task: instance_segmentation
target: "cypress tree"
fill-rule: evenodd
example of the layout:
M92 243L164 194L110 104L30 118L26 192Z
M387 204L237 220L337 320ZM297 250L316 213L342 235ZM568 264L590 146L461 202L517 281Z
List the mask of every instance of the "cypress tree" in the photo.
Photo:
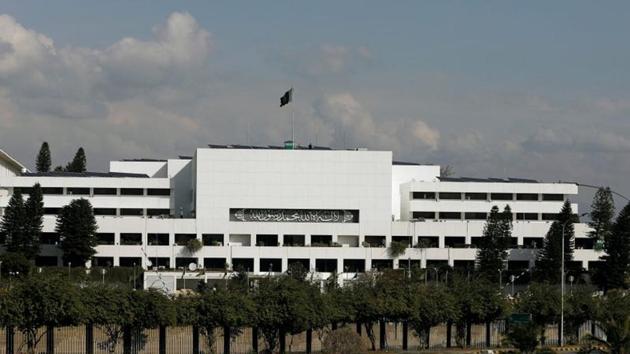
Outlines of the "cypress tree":
M594 197L591 206L591 214L590 212L591 220L588 225L594 230L589 232L589 236L597 240L605 241L609 236L611 232L615 210L613 197L610 188L600 187Z
M5 210L4 215L0 224L0 233L5 240L6 248L8 252L15 252L19 251L24 238L26 219L25 207L22 194L19 190L15 190Z
M95 248L97 244L96 233L98 227L95 220L92 207L89 201L84 199L77 199L72 201L69 205L63 207L57 218L56 231L61 238L61 248L63 252L63 258L65 263L70 262L76 266L80 266L84 264L96 253Z
M612 228L612 231L606 240L605 245L605 251L607 254L601 257L604 262L604 270L605 290L617 288L626 288L625 278L628 270L630 253L630 203L621 210Z
M560 271L562 263L562 236L564 227L564 254L565 270L568 269L567 265L573 258L574 240L574 223L578 221L572 210L570 201L566 200L556 220L552 224L546 235L543 248L538 255L535 265L534 277L540 281L546 281L555 283L560 281Z
M507 205L502 213L497 206L493 206L488 216L480 242L480 245L476 257L476 261L479 274L486 279L493 282L498 281L499 274L499 270L504 269L504 264L508 255L507 251L509 247L512 228L512 211Z
M25 204L25 214L26 218L25 231L23 242L21 246L21 251L27 259L34 259L39 252L40 248L40 239L43 223L44 206L42 189L39 183L38 183L33 186L29 198Z
M86 156L83 148L81 146L77 151L73 159L66 167L66 171L69 172L78 172L76 173L86 172Z
M43 142L38 153L36 163L36 167L38 172L49 172L51 167L51 156L48 143L47 142Z

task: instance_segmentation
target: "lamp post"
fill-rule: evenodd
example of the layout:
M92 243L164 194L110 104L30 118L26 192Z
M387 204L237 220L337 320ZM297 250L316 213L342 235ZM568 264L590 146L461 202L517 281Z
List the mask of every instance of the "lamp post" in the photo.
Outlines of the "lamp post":
M515 279L516 279L514 275L512 275L514 274L510 275L511 287L511 294L513 298L514 296L514 287Z
M0 261L0 280L1 282L2 270L2 261Z
M498 269L499 275L499 288L501 291L502 287L502 275L503 269Z
M105 279L106 269L104 268L101 269L102 279L102 283L104 286L105 282Z
M440 283L439 282L439 276L438 269L437 267L433 267L434 272L435 270L436 276L436 284Z

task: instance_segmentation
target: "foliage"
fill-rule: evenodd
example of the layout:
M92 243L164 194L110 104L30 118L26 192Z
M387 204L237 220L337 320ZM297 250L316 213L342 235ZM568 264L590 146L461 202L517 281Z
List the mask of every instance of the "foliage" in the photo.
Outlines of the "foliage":
M41 146L38 154L36 160L36 166L37 172L49 172L51 167L51 155L48 143L44 141Z
M605 240L605 247L606 255L600 257L604 260L602 283L604 289L626 288L626 276L630 262L630 203L621 210L612 228L612 232L608 234Z
M65 168L65 171L70 172L74 172L79 173L86 172L86 157L84 149L81 146L77 151L72 161L67 164Z
M573 259L574 240L574 223L578 221L572 210L570 201L566 201L563 206L557 220L553 222L545 238L544 246L539 254L535 264L534 278L540 281L546 281L556 283L560 283L560 271L562 263L562 240L564 232L564 257L565 269L569 269L565 266Z
M599 302L596 315L599 325L604 331L607 339L591 336L591 340L608 348L609 352L613 354L623 354L630 353L630 296L619 290L614 290L607 293L606 297Z
M63 207L57 218L56 231L61 236L61 248L63 252L63 258L65 262L70 262L76 266L80 266L84 264L96 253L95 248L97 244L96 233L98 227L96 223L90 202L82 198L74 200L68 205Z
M411 315L409 323L411 327L416 333L420 337L422 345L428 348L429 342L430 328L446 321L457 319L459 315L456 300L448 290L441 285L416 285L412 291L411 304Z
M493 282L498 282L499 270L504 270L504 264L507 259L509 245L512 229L512 213L510 207L506 205L503 212L499 212L498 206L493 206L487 219L480 242L479 248L476 257L476 263L478 267L478 273L483 277Z
M392 241L388 250L390 257L395 258L399 257L405 253L407 247L407 243L404 242Z
M299 263L294 263L288 266L288 268L286 272L287 276L299 281L305 281L308 275L308 269L307 269L302 265L304 264L297 262Z
M24 231L23 239L19 248L19 252L23 253L26 258L32 260L39 254L40 246L40 237L43 225L44 206L42 189L39 183L37 183L32 188L28 199L25 204L25 214L26 222L24 226Z
M591 221L588 223L592 230L589 232L589 236L597 240L606 240L612 231L613 218L615 213L614 200L610 188L601 187L597 191L593 199L591 206L591 211L590 213Z
M540 337L541 343L545 344L544 329L547 324L556 322L560 316L560 305L561 299L560 292L557 286L554 286L547 283L533 283L522 296L518 307L520 312L531 314L533 323L541 330Z
M570 343L577 343L578 331L580 326L589 320L594 318L596 310L596 302L593 296L593 288L586 286L576 286L571 289L569 293L565 293L565 334L569 340Z
M506 339L505 337L504 345L516 347L521 353L530 353L534 352L538 343L538 338L539 328L533 323L522 325L513 325L509 327L506 333Z
M18 252L25 234L25 226L27 222L26 211L22 194L19 190L15 190L12 195L6 208L0 225L0 234L2 234L6 244L6 248L8 252Z
M349 327L343 327L345 328L338 329L331 332L326 336L322 344L322 352L328 354L357 354L365 352L365 346L360 336Z
M28 275L30 273L32 266L28 259L22 254L13 252L9 252L0 256L1 268L2 276L7 276L11 274L23 277Z
M202 249L203 245L200 240L196 238L191 238L193 239L188 240L185 246L186 250L191 254L195 254L197 252Z

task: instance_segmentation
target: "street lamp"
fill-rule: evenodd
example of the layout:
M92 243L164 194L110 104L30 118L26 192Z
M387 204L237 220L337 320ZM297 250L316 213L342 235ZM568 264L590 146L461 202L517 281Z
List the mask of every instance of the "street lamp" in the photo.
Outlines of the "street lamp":
M499 289L502 289L502 272L505 270L501 268L502 269L498 269L499 275Z
M436 267L431 268L435 271L436 275L436 284L440 283L439 282L439 277L438 268Z
M568 279L570 283L570 292L572 296L573 285L574 277L573 275L572 275L570 275Z
M514 288L515 278L516 280L515 275L511 274L513 275L510 275L511 287L511 294L513 298L514 296Z
M102 279L102 283L104 286L105 282L105 279L106 269L104 268L101 269Z

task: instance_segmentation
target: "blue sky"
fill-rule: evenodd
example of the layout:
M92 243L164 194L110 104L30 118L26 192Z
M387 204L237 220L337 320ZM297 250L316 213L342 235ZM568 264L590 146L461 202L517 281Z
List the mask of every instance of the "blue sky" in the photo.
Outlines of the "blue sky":
M106 169L109 159L132 157L161 157L192 153L192 149L210 142L276 144L288 136L288 112L277 107L279 95L291 84L296 90L297 141L342 147L357 146L393 150L397 159L452 165L458 176L512 176L552 180L577 180L585 183L607 185L622 193L630 194L630 69L630 3L619 1L320 1L314 2L280 1L54 1L3 1L0 7L0 57L0 146L31 166L40 141L48 140L60 165L70 158L78 144L85 146L92 169Z

